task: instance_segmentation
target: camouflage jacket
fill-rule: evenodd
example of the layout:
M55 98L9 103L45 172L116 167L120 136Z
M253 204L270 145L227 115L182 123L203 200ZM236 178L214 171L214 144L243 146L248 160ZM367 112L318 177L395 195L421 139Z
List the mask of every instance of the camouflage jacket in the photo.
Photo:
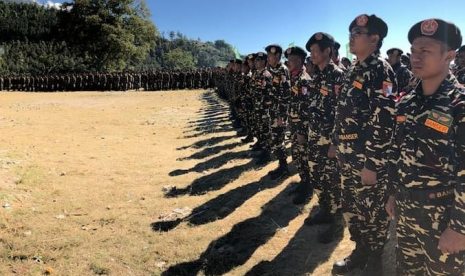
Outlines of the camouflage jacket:
M270 96L270 92L272 87L273 87L272 80L272 76L270 72L265 68L261 70L257 70L254 78L255 82L254 86L255 88L255 98L257 102L256 103L263 108L266 107L270 107L272 103Z
M387 163L387 151L392 133L395 119L393 98L397 96L397 85L394 72L389 64L385 61L379 58L379 53L373 53L362 63L358 62L351 67L349 72L345 77L338 99L335 116L335 124L332 144L338 145L338 153L344 156L352 156L357 155L364 160L364 166L368 169L374 171L384 170Z
M309 123L310 131L313 134L319 136L329 137L334 127L334 122L335 110L337 103L337 96L344 80L344 73L341 68L336 65L332 61L322 70L317 67L313 76L313 81L309 95L310 99Z
M448 187L455 188L455 199L450 220L450 228L465 235L465 116L465 89L461 86L453 75L449 74L434 94L430 96L423 96L421 83L413 90L401 98L397 105L397 112L395 132L392 137L392 145L389 156L389 193L393 195L397 185L410 189L424 190Z
M273 119L278 117L286 119L288 115L289 99L291 95L290 84L290 74L288 69L283 63L278 63L275 68L267 67L272 76L272 80L273 86L270 92L270 97L272 104L270 111L270 115Z
M304 135L308 135L308 114L309 108L308 95L310 88L311 78L302 68L297 74L293 75L291 73L291 94L289 102L289 116L291 121L296 124L297 129L296 130L298 134Z
M392 67L395 72L398 85L398 90L399 92L408 90L409 84L413 76L411 71L406 67L399 63L392 66Z
M463 85L465 85L465 68L462 68L458 70L455 74L456 77L458 82Z

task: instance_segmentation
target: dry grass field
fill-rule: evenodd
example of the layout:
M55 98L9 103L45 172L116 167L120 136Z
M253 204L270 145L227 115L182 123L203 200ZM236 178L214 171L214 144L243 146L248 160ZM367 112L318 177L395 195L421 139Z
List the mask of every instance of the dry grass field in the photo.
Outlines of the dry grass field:
M294 206L288 193L298 178L295 174L285 180L271 181L266 175L278 162L256 168L249 146L241 143L228 118L228 108L214 93L202 90L187 91L106 93L102 92L56 93L0 93L0 275L63 275L67 276L104 275L170 275L231 275L266 276L329 275L333 262L349 254L354 246L346 230L344 239L327 245L318 244L315 236L327 226L306 227L303 222L316 204L315 198L304 206ZM386 251L385 276L394 275L392 241Z

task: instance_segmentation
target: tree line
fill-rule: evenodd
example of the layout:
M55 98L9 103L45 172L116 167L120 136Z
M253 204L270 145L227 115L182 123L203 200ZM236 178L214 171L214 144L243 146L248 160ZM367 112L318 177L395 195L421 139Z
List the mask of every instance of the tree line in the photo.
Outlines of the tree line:
M188 38L179 32L160 33L150 19L151 14L144 0L76 0L63 3L60 9L52 8L33 3L0 1L0 75L33 75L96 72L147 71L162 69L171 70L223 66L234 56L233 48L223 40L217 40L213 42L204 42Z

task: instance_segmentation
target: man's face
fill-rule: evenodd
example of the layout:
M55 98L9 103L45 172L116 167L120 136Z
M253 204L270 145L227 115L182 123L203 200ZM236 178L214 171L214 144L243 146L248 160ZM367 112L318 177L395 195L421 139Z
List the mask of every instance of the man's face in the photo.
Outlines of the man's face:
M457 53L456 57L455 62L458 66L463 67L461 68L465 67L465 51L463 51L458 53Z
M279 62L281 56L282 55L278 53L274 53L274 54L270 52L267 52L267 57L269 65L273 66L272 67L276 66Z
M328 55L327 51L322 51L319 46L318 44L314 44L310 46L311 60L314 65L319 66L325 64L328 59Z
M389 54L388 55L388 61L390 65L394 65L398 63L400 60L400 54L398 50L394 50Z
M302 58L296 55L289 55L288 58L288 67L289 71L294 71L302 68Z
M443 51L441 48L442 43L438 41L431 38L425 37L417 37L413 42L411 48L411 57L410 59L412 70L413 75L418 78L423 79L430 79L438 76L448 70L451 59L449 61L446 57L454 57L455 51Z
M364 54L370 51L371 47L370 48L371 40L370 41L371 34L367 28L356 27L351 30L351 31L349 35L349 40L350 52L355 55L359 55Z

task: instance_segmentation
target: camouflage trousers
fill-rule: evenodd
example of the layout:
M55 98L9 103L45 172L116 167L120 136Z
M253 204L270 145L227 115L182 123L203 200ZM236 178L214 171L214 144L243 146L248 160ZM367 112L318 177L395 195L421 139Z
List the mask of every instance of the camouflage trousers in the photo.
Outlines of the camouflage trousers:
M256 108L257 128L258 126L257 134L257 138L260 142L262 148L269 150L271 149L270 144L270 134L271 136L270 127L270 119L269 112L268 108L265 108L261 107L257 109Z
M270 124L270 136L269 145L272 152L276 157L278 160L282 160L287 158L287 152L285 146L285 135L286 127L282 127L278 125L278 119L275 115L270 118L271 119Z
M291 139L292 144L291 147L291 153L293 162L302 181L309 181L309 173L308 158L307 143L300 145L297 140L297 136L298 132L297 127L298 122L297 119L292 118L290 119Z
M440 236L444 230L448 227L448 223L452 206L452 200L436 199L437 202L420 203L404 197L396 196L397 215L398 219L397 224L397 236L398 240L397 255L397 276L418 275L452 275L456 276L461 275L465 275L465 250L455 254L444 254L437 248Z
M364 166L364 155L346 154L344 155L339 155L338 159L341 164L342 202L342 207L343 215L351 235L351 240L361 244L369 251L381 253L387 241L389 222L387 213L385 210L385 204L387 201L387 197L385 181L386 181L386 173L378 172L378 183L374 185L361 185L361 171Z
M310 180L318 196L320 206L329 210L334 214L341 209L341 180L338 165L337 158L329 158L327 155L331 142L329 138L320 135L310 134L309 136L308 149L308 155L310 176Z

